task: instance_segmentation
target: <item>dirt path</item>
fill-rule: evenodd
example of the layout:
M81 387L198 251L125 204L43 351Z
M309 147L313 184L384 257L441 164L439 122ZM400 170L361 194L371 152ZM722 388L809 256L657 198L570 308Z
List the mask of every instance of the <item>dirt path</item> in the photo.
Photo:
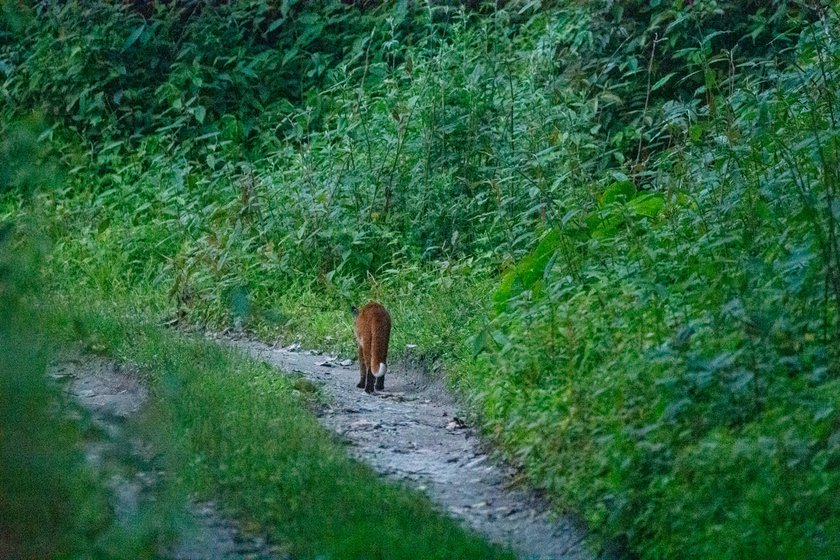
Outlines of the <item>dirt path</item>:
M369 395L356 388L358 369L346 360L342 362L311 353L273 347L249 340L235 340L235 344L256 357L287 373L297 373L323 386L332 403L321 413L324 424L352 443L351 453L387 477L405 482L425 492L439 506L494 542L510 545L524 559L594 559L584 546L585 532L570 519L552 517L546 502L533 494L513 486L511 472L488 457L472 430L460 420L457 406L440 383L431 381L421 373L398 367L387 375L385 392Z
M154 551L155 557L177 560L220 560L281 558L280 548L268 544L262 537L243 533L235 523L221 514L214 503L189 501L179 507L166 492L166 472L162 471L154 448L138 434L134 424L146 407L148 394L139 372L128 369L110 360L84 355L64 356L50 368L50 375L61 382L64 388L90 415L97 436L88 440L85 446L87 460L106 482L112 497L111 504L117 525L131 530L151 520L163 528L168 522L177 534L173 543Z

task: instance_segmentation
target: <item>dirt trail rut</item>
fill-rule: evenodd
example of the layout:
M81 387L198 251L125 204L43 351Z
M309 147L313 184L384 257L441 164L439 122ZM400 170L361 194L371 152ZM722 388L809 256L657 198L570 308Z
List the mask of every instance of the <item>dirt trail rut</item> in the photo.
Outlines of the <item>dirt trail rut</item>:
M64 389L87 412L100 435L86 442L85 451L88 462L105 480L111 492L111 504L117 524L127 528L142 522L145 513L161 521L161 515L171 515L176 537L170 544L162 543L155 552L155 557L173 560L222 560L282 558L281 550L260 536L243 533L235 522L222 515L214 503L191 501L175 509L165 491L167 473L161 469L154 448L138 434L132 423L143 412L148 400L148 393L138 372L107 359L76 355L64 357L50 368L50 375L62 383Z
M432 381L421 373L398 367L386 376L386 391L370 395L355 387L358 377L357 366L312 353L274 347L250 340L235 340L234 344L260 359L287 373L297 373L314 382L321 384L332 401L321 414L324 424L352 443L351 453L387 477L403 481L423 491L440 507L492 541L510 546L523 559L594 559L586 548L584 530L569 518L552 516L546 502L532 493L512 486L512 472L489 457L470 428L460 419L457 406L439 382Z

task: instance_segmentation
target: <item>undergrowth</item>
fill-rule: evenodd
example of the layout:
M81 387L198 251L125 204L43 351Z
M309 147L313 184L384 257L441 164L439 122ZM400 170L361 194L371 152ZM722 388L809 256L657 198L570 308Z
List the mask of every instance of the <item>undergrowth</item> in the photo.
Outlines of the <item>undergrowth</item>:
M163 515L163 504L155 503L155 519L150 520L151 511L143 507L123 516L116 515L113 506L113 488L101 470L93 467L86 457L87 444L100 435L83 409L69 399L57 382L48 375L50 362L56 358L55 348L46 335L47 327L36 300L43 296L38 268L42 250L33 239L20 240L11 226L0 226L0 557L21 559L52 558L155 558L159 547L173 535L172 518Z
M53 290L122 302L166 321L249 329L349 353L353 349L347 306L370 297L382 300L395 316L394 352L444 364L488 435L562 506L582 511L592 526L644 558L833 558L840 549L837 508L840 405L837 388L840 251L838 240L838 15L832 2L519 2L452 6L325 2L326 11L301 3L241 2L195 10L175 2L147 13L103 3L73 3L8 12L0 32L4 133L10 137L20 119L40 120L40 140L67 179L60 189L11 187L0 201L3 219L29 218L53 243L47 268Z

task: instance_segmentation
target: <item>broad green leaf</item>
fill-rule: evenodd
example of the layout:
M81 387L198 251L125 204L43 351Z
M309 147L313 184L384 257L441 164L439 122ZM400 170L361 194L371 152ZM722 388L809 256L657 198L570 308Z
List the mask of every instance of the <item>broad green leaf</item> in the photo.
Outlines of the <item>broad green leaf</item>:
M656 217L661 210L664 204L664 198L661 194L655 193L646 193L640 195L628 202L627 207L636 214L652 218Z
M675 74L673 72L666 75L660 79L651 87L651 91L656 91L667 83Z
M206 110L204 106L199 105L192 109L193 114L199 123L203 123L206 115Z
M494 294L495 309L497 313L503 312L509 300L525 291L533 288L543 275L546 268L560 241L560 234L558 230L554 229L540 241L531 254L523 258L521 262L503 276L499 287Z
M624 220L623 212L621 207L613 208L596 212L586 220L593 238L598 239L602 239L610 237L614 235Z
M139 38L143 32L145 28L145 24L141 24L132 32L126 40L122 47L122 51L125 51L131 47Z
M482 329L481 331L471 338L471 345L473 359L480 354L487 348L488 338L488 334L486 329Z
M636 193L635 185L631 181L627 180L628 181L617 181L611 184L600 197L599 202L600 206L602 207L615 202L625 202L633 197Z

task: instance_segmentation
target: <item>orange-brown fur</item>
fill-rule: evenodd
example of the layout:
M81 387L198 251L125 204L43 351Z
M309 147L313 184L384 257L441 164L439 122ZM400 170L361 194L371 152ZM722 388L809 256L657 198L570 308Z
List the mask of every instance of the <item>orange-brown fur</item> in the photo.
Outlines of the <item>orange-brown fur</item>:
M355 319L355 332L358 345L358 358L360 370L360 379L357 387L364 388L366 392L371 393L375 390L384 390L384 377L387 370L386 366L391 326L391 319L389 313L380 303L370 302L360 310L352 309Z

